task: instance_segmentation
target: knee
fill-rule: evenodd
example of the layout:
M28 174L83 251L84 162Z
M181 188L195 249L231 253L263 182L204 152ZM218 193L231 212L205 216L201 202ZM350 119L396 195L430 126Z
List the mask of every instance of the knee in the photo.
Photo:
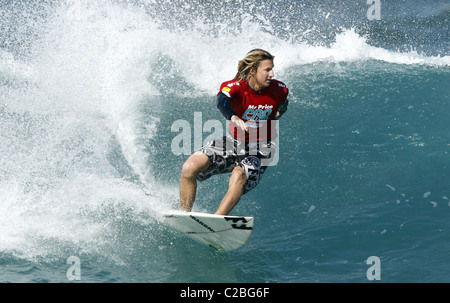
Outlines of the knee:
M247 180L247 176L244 170L240 167L235 167L237 168L234 168L231 175L230 180L231 183L235 183L237 184L244 185Z
M206 169L209 164L209 160L206 156L202 155L195 154L189 158L183 165L181 174L182 178L195 179L200 172Z
M193 179L191 178L196 178L199 172L195 163L195 162L187 160L183 165L181 174L182 178Z

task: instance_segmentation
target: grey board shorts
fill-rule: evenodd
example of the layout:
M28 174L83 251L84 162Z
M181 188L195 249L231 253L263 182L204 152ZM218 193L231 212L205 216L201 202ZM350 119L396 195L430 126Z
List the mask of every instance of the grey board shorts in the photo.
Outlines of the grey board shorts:
M264 172L267 168L270 160L276 151L276 145L273 141L269 141L262 143L255 143L257 142L248 143L237 140L229 135L209 142L197 150L205 154L210 160L210 164L208 168L197 176L197 180L202 182L214 175L228 173L238 166L243 168L247 176L247 180L243 190L243 194L247 193L258 185Z

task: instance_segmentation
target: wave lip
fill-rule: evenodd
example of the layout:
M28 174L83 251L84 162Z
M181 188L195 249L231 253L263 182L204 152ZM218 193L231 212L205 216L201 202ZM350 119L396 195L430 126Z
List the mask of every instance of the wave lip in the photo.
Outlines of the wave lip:
M349 61L369 59L379 60L390 63L401 64L420 64L429 65L446 66L450 65L450 56L441 57L441 56L430 57L418 54L417 51L401 52L392 51L372 46L368 44L365 38L360 36L352 29L343 32L336 37L336 42L332 45L331 49L334 53L335 60L340 61Z
M276 60L281 57L282 68L305 64L311 64L317 62L327 61L334 62L351 62L358 61L377 60L395 64L416 65L443 66L441 67L450 66L450 56L427 56L419 54L417 51L403 52L395 51L373 46L367 43L367 39L359 34L353 29L348 29L335 36L335 42L328 47L324 46L313 46L305 43L293 44L287 44L275 48Z

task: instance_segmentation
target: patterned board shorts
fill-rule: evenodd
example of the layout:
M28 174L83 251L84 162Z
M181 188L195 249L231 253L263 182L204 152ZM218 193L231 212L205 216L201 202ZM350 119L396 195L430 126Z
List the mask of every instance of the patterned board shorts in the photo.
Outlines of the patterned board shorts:
M197 177L197 181L203 181L214 175L228 173L238 166L243 168L247 176L247 180L243 190L243 194L247 193L258 185L263 174L268 166L267 163L276 152L276 146L273 141L269 141L260 145L255 143L247 143L240 141L228 136L223 137L209 142L198 150L204 153L210 160L210 165L206 171L200 173Z

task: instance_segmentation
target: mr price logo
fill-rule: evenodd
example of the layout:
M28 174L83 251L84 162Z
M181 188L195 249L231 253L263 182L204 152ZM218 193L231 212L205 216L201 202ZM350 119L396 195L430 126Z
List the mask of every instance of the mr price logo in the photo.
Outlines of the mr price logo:
M269 119L267 118L271 115L273 107L272 105L257 105L259 106L254 105L250 105L247 109L242 118L246 120L253 121L265 121Z

